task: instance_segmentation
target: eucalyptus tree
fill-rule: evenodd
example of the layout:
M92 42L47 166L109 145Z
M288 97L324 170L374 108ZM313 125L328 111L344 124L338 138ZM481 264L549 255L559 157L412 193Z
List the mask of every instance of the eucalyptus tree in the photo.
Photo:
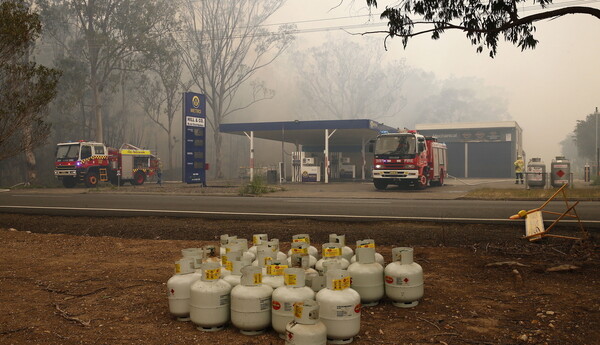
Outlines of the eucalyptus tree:
M48 16L48 21L55 21L49 25L53 28L54 37L58 40L65 39L60 43L64 48L67 56L77 56L83 59L87 68L86 82L91 94L91 107L94 118L94 134L96 140L104 142L104 131L106 127L103 117L104 93L120 72L135 69L133 65L136 55L148 47L159 32L165 29L165 22L176 13L175 2L156 0L40 0L40 6L53 16Z
M0 1L0 160L11 157L23 152L32 154L33 149L44 144L50 132L50 125L46 122L47 106L56 95L56 88L61 73L57 70L45 67L29 61L30 50L33 44L40 36L42 27L38 14L34 13L25 1Z
M274 97L274 92L266 87L264 83L253 79L258 71L273 62L289 46L293 39L291 32L294 26L288 25L279 26L276 31L271 31L263 24L284 4L286 0L188 0L186 15L184 21L184 33L185 37L180 49L195 85L206 97L209 113L206 119L213 131L215 150L215 168L217 177L222 177L222 167L221 150L222 138L218 128L228 116L237 111L246 109L257 102ZM244 86L249 90L248 94L239 95Z
M502 35L504 40L516 45L522 49L534 49L539 41L533 36L536 31L535 23L543 20L554 19L571 14L582 15L590 15L600 19L600 9L571 2L565 6L557 7L551 6L556 3L552 0L468 0L453 1L441 0L403 0L394 2L381 13L381 19L388 19L388 29L382 32L392 38L400 36L405 48L410 38L422 35L431 35L431 39L439 39L445 31L463 31L470 42L477 47L477 52L482 52L484 47L489 50L489 56L494 57L497 52L498 41ZM521 15L528 2L538 11L528 15ZM368 7L377 7L378 0L366 0Z
M335 119L370 118L380 120L384 118L397 116L405 103L405 99L402 93L406 70L403 60L382 64L383 52L371 48L368 42L358 43L346 40L330 40L320 46L293 54L293 64L297 70L298 89L301 90L303 98L300 102L303 114L310 113L309 117L320 119L326 118Z

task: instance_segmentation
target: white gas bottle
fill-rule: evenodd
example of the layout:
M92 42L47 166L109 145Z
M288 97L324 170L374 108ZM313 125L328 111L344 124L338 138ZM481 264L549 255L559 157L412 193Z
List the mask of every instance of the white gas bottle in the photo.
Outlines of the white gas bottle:
M230 284L220 278L220 265L217 263L206 263L202 265L202 276L201 280L194 282L190 289L191 298L190 299L190 319L196 325L198 330L210 332L215 331L222 330L225 324L229 321L230 305L230 292L232 288Z
M234 287L240 284L241 276L241 269L245 266L251 265L250 264L250 263L244 259L237 261L230 261L228 262L228 266L230 266L231 271L230 275L224 277L223 279L227 282L233 287Z
M393 262L387 265L384 272L385 276L385 290L386 296L392 300L394 305L398 307L408 308L418 305L418 300L424 295L424 284L423 271L421 266L413 261L413 248L407 247L398 247L392 249Z
M193 265L194 269L199 273L198 277L200 277L200 270L199 268L203 261L204 255L204 250L201 248L186 248L181 250L182 257L185 258L189 258L193 259Z
M315 265L315 269L320 272L323 272L323 263L326 261L335 261L340 263L341 269L346 269L349 265L349 261L345 259L341 256L342 251L340 243L325 243L322 247L322 258L318 260Z
M354 252L350 247L346 246L346 242L345 235L330 234L329 237L329 242L332 243L339 243L341 248L341 256L349 262L354 254Z
M366 239L364 240L360 240L356 242L356 248L367 247L371 248L376 248L374 239ZM382 255L375 250L375 261L384 267L385 265L385 261L383 255ZM356 255L355 255L351 257L350 263L352 263L356 262Z
M322 284L319 279L319 273L313 268L309 267L309 254L292 254L290 258L290 267L298 268L302 268L305 273L305 286L310 287L313 291L318 292L322 288Z
M284 270L288 267L287 262L283 261L273 260L268 260L266 267L266 275L263 275L263 284L269 285L274 289L284 286Z
M207 245L203 247L204 255L203 259L203 263L219 263L220 265L221 260L219 256L220 251L219 251L217 246L213 245Z
M327 330L324 324L319 319L319 304L313 300L304 300L306 301L294 303L294 320L286 325L286 345L326 345L327 341Z
M246 266L241 269L242 272L241 283L233 288L231 292L231 321L234 326L239 329L242 334L251 335L255 335L262 334L271 323L271 297L273 289L269 286L262 283L262 273L261 268L253 266Z
M239 238L230 242L233 244L239 247L242 251L243 258L251 263L253 261L257 258L256 257L255 253L253 253L249 252L248 247L248 240L246 239Z
M314 267L317 261L317 259L313 256L309 254L308 245L306 242L292 242L291 244L291 248L288 255L288 264L291 265L291 255L296 254L305 254L308 256L309 262L309 267Z
M238 246L234 246L228 245L226 254L221 255L221 279L231 274L232 266L231 261L240 261L242 258L242 251Z
M253 234L252 239L252 241L253 245L247 250L250 252L254 255L256 256L257 254L257 247L263 243L264 242L268 241L268 235L266 234Z
M333 269L326 272L327 287L318 292L316 296L316 300L320 306L320 317L327 329L327 334L328 342L332 344L347 344L353 341L353 337L359 333L360 329L361 308L360 295L350 287L351 283L351 278L346 270Z
M286 325L293 320L293 307L294 303L315 298L315 292L310 288L305 286L305 271L301 268L286 268L284 271L284 279L285 285L277 288L273 291L272 298L272 326L282 339L285 339Z
M298 234L292 236L292 244L294 243L301 242L306 243L308 246L308 254L314 257L318 260L320 258L319 253L317 248L311 245L310 238L311 237L307 234ZM292 250L291 248L288 252L288 256L289 258L292 254Z
M279 250L279 240L277 239L272 239L266 242L266 243L268 247L272 250L274 254L273 258L276 260L282 261L287 260L287 255Z
M375 248L363 247L356 248L356 256L358 257L358 261L351 264L348 268L348 272L351 277L351 287L358 292L361 298L361 302L363 306L374 306L378 304L380 299L384 297L385 293L384 284L384 269L379 263L375 262Z
M221 256L226 254L227 253L226 248L226 246L236 240L237 240L237 236L230 236L226 234L222 234L224 235L220 235L220 254Z
M193 266L195 260L191 257L184 257L175 263L175 274L167 281L169 311L173 315L180 321L189 321L190 307L189 308L190 294L190 288L193 283L200 279L200 275L196 274Z

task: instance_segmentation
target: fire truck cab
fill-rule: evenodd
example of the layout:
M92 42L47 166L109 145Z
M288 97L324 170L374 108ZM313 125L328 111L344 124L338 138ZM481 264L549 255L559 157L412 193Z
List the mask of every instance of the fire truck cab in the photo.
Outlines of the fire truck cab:
M423 136L415 131L408 131L400 133L382 134L375 139L374 152L373 181L376 189L385 189L389 184L410 185L421 189L426 188L428 184L440 186L444 184L444 180L447 175L447 164L446 145L438 142L436 138Z

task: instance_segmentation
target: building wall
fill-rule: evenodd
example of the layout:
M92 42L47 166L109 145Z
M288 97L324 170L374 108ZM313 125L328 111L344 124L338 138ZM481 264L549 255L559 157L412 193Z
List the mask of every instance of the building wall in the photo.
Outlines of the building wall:
M508 122L506 126L494 126L486 123L470 124L463 127L458 124L450 124L416 125L419 133L429 136L436 136L440 142L445 142L448 147L448 173L455 177L462 178L466 177L475 178L509 178L514 176L513 163L518 155L523 155L522 146L522 131L516 122Z

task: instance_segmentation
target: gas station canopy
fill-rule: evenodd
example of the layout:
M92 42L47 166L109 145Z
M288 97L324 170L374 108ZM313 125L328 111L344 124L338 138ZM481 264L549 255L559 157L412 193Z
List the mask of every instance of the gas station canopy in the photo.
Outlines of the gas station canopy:
M265 122L226 124L220 124L220 132L247 136L250 140L250 177L252 181L254 168L254 137L282 142L282 161L283 159L283 142L291 143L296 145L296 151L293 155L293 181L299 181L301 175L312 175L303 168L304 152L322 152L323 156L324 183L328 183L329 175L338 176L341 170L339 162L333 163L335 169L330 170L330 152L343 153L359 153L361 156L359 168L363 181L365 177L365 168L366 164L365 147L367 142L382 133L397 132L396 128L390 127L369 119L354 119L350 120L293 121L275 122ZM281 163L280 172L280 181L285 180L285 163ZM316 181L320 181L319 172L316 171ZM313 161L311 168L316 169ZM355 167L352 167L353 175Z
M392 132L397 132L396 128L390 127L369 119L353 119L351 120L293 121L220 124L220 131L224 133L246 135L252 131L255 138L266 139L285 142L303 146L303 151L323 151L325 146L324 131L328 130L330 134L329 141L329 150L344 152L359 152L366 141L374 138L381 133Z

